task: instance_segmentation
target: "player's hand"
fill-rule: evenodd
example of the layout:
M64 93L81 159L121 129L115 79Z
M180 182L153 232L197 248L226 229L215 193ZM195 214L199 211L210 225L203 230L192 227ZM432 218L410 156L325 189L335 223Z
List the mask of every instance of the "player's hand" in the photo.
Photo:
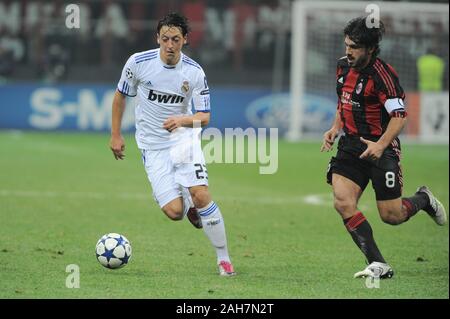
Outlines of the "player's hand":
M339 132L340 131L333 128L324 133L323 138L323 142L321 148L321 152L325 151L329 152L328 151L332 150L332 147L337 136Z
M170 132L171 132L177 128L181 127L182 125L182 117L178 117L174 116L176 117L169 117L163 124L163 128Z
M376 160L380 159L383 153L385 148L378 143L368 140L367 140L360 136L360 140L367 145L367 148L360 156L361 159L367 159Z
M111 149L116 160L123 160L125 156L124 153L125 147L125 143L123 138L120 134L119 136L111 136L110 143L110 149Z

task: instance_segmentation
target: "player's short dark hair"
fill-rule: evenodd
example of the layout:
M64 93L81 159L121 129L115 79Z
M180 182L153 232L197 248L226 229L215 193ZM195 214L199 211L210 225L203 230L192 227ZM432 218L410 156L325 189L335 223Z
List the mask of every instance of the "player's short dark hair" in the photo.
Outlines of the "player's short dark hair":
M182 15L176 12L173 12L168 14L159 21L157 27L157 33L159 34L160 31L163 26L175 27L179 27L181 29L183 37L184 36L186 36L190 30L188 23L188 19Z
M379 54L380 50L379 45L385 32L384 24L380 20L374 21L369 17L358 17L348 22L344 29L344 35L349 37L355 43L366 48L375 48L373 55L375 57ZM377 22L378 27L368 27L366 21Z

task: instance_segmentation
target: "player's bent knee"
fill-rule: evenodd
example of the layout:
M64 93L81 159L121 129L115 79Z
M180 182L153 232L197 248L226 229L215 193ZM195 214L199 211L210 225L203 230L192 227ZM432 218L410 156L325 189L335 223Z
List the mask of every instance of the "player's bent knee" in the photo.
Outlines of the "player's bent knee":
M172 206L164 206L162 209L162 211L166 214L168 218L174 221L182 220L183 218L183 214L182 210Z
M168 211L164 211L168 218L174 221L178 221L183 219L183 214L181 213L177 213Z
M334 203L334 207L337 212L342 215L352 215L353 213L356 209L355 205L348 201L340 200L335 199Z
M400 224L404 221L394 212L387 211L389 212L383 212L385 213L381 214L381 218L384 223L395 226Z
M207 189L197 190L193 195L192 193L192 197L194 204L197 208L201 208L206 206L207 205L211 202L211 197Z

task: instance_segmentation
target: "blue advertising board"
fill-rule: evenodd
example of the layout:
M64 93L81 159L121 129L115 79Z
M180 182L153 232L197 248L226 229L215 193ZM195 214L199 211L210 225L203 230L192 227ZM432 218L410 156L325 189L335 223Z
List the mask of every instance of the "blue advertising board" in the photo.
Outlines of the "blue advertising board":
M51 86L31 84L13 84L0 86L0 129L23 129L51 131L55 130L74 131L109 131L111 123L111 106L114 94L115 88L109 85L63 85ZM211 101L212 109L210 126L223 130L227 128L264 128L277 127L282 135L287 130L289 122L290 106L290 97L288 93L271 94L269 90L261 89L227 88L216 88L211 91ZM325 96L308 94L305 99L304 128L305 133L320 134L330 126L335 114L335 98L331 96ZM127 106L122 125L123 131L134 131L134 105L136 99L129 98L127 102Z

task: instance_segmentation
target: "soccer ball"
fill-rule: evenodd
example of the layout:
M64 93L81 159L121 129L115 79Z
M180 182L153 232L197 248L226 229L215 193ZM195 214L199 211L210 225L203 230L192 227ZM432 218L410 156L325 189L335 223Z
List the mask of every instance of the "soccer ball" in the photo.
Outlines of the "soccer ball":
M115 233L108 233L100 238L96 245L96 255L97 259L101 265L107 268L112 269L117 269L122 267L126 265L130 260L132 251L131 244L125 236Z

